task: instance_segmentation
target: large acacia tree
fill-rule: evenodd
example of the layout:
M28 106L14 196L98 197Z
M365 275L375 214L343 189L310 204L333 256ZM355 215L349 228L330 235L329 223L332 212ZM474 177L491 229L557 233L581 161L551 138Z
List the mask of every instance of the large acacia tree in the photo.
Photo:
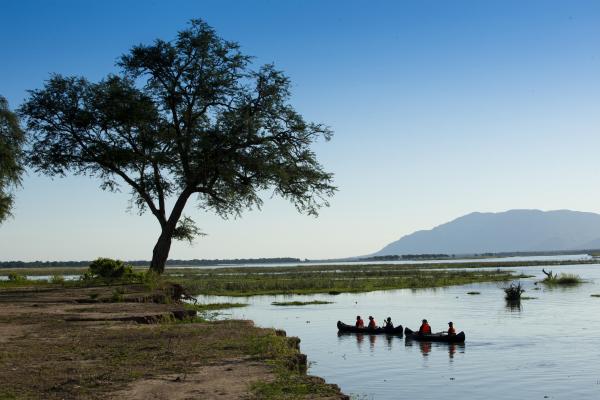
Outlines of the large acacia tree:
M4 221L11 213L11 209L13 204L13 196L12 192L14 188L20 185L23 168L23 155L22 148L24 140L24 136L19 124L18 116L10 110L7 101L4 97L0 96L0 223Z
M330 139L331 133L327 126L306 121L289 103L290 80L270 64L253 70L250 57L240 53L239 44L221 39L204 21L195 20L172 41L157 40L151 45L137 45L117 61L121 71L94 84L81 77L52 76L40 90L33 90L21 109L31 143L27 156L29 164L41 173L60 176L69 173L92 175L101 179L103 189L117 190L122 182L130 186L134 203L142 213L148 209L161 225L161 233L154 247L151 268L162 273L173 239L191 239L200 232L192 219L181 216L187 201L194 196L200 208L212 210L223 217L238 215L244 210L262 206L261 195L266 189L291 201L300 212L315 215L336 190L332 183L332 174L323 170L310 146L319 138Z

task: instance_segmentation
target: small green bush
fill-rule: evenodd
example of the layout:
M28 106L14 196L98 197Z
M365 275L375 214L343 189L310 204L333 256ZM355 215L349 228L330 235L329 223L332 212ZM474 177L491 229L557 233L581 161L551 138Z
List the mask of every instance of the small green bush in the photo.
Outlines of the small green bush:
M148 271L137 273L139 274L135 274L141 278L141 282L147 286L150 290L154 290L159 286L161 282L160 275L154 271L152 270L148 270Z
M127 265L121 261L108 258L98 258L91 263L89 267L89 271L93 276L102 278L111 279L115 279L122 278L128 275L134 275L133 269L131 266Z
M123 302L124 300L125 289L121 288L115 288L114 290L113 288L111 299L112 302Z
M13 272L12 272L8 274L8 281L11 282L18 283L16 282L22 283L20 282L25 282L27 281L27 277L23 275Z
M56 274L52 276L50 282L53 284L64 284L65 280L64 276Z

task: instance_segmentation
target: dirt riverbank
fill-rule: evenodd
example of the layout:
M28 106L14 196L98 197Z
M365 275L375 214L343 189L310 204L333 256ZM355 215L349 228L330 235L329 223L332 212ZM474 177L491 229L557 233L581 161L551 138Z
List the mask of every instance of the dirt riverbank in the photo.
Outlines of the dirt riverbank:
M176 303L164 304L154 302L168 300L170 292L165 289L150 292L142 286L109 286L86 288L64 288L54 285L46 287L0 289L0 399L177 399L277 399L281 398L316 399L347 399L335 385L326 384L322 379L305 375L306 357L299 352L298 339L285 337L284 332L254 327L251 321L205 321L193 316L193 312Z

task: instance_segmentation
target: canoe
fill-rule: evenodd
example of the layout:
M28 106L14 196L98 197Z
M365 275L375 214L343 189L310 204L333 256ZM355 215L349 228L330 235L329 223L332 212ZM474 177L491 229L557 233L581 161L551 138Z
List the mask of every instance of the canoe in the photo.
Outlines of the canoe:
M454 343L463 343L465 340L465 335L462 331L455 335L451 335L439 333L429 334L420 334L408 328L405 328L404 332L406 339L414 340L419 341L439 342Z
M380 327L374 329L366 328L368 327L362 328L358 328L353 325L349 325L342 322L338 320L337 327L339 332L355 333L374 334L385 334L398 335L402 336L404 331L402 325L399 325L391 329L384 328Z

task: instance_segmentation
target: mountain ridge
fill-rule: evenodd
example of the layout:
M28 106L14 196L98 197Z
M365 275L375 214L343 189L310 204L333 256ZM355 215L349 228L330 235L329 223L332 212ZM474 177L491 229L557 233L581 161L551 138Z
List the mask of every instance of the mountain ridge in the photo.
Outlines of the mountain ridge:
M476 254L480 253L575 250L600 247L600 214L562 209L562 210L543 211L535 209L514 209L501 212L473 212L459 217L428 230L418 230L391 243L371 255L374 256L439 253L452 254Z

